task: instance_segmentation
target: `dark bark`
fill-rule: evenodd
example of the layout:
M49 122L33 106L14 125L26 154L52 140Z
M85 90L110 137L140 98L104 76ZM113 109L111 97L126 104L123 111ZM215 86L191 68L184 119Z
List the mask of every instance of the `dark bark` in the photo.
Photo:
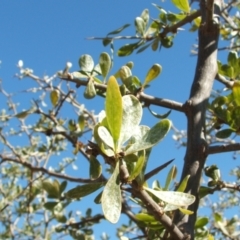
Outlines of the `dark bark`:
M185 111L187 118L187 144L186 153L184 161L184 165L181 178L182 181L185 177L185 176L190 175L190 177L186 191L196 197L196 201L188 208L195 213L192 215L183 215L179 212L176 213L174 221L184 232L190 234L192 239L194 239L194 226L196 219L199 202L198 193L202 172L207 155L207 145L204 134L205 120L205 115L207 107L207 103L212 89L213 82L217 72L217 52L219 33L218 24L214 23L214 20L210 16L211 11L208 12L207 7L211 6L212 1L208 6L201 6L202 12L202 23L199 29L199 46L197 66L196 65L195 75L192 86L189 99L185 104Z

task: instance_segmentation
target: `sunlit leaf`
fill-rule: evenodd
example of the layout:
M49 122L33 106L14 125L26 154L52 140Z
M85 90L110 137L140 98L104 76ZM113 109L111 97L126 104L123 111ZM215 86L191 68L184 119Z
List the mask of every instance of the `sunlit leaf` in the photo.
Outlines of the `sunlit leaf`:
M24 119L25 118L30 114L32 113L28 110L24 111L23 111L15 115L15 117L19 118L20 119Z
M190 8L188 0L171 0L174 5L179 9L187 13L191 12L190 11Z
M119 49L117 53L119 57L120 56L127 56L131 54L137 46L137 43L133 43L135 44L127 44L123 46Z
M84 96L86 99L91 99L95 97L96 95L96 91L93 80L90 79L88 83L86 89L85 87Z
M131 174L129 178L127 179L130 181L134 180L141 172L145 162L145 151L141 151L141 154L138 154L141 156L139 156L137 161Z
M112 223L117 223L121 214L122 205L121 192L119 178L119 162L117 162L115 169L112 175L108 181L103 191L102 197L101 202L102 200L102 207L105 218Z
M57 104L59 100L59 92L56 90L52 90L54 91L51 91L50 95L50 99L53 106L55 107Z
M146 25L144 21L141 17L137 17L135 20L135 24L136 32L140 34L142 36L144 35L145 27Z
M114 149L114 144L113 139L111 135L107 129L108 128L102 127L104 126L99 126L98 131L98 135L105 144L111 148Z
M108 74L111 67L111 59L108 53L104 52L102 53L101 54L99 59L99 63L101 70L102 75L105 79Z
M93 70L94 66L94 62L91 56L87 54L85 54L81 56L79 60L79 64L80 68L82 71L91 72Z
M52 181L54 182L48 181L44 181L42 184L42 188L48 193L48 197L51 198L59 198L60 194L60 185L57 180Z
M193 211L183 208L179 207L178 209L184 214L186 215L190 215L194 213Z
M178 186L177 191L180 192L184 192L186 188L188 181L190 177L190 175L186 175L188 176L184 176L186 177L182 180L180 185Z
M122 123L123 109L122 97L119 88L117 81L113 75L109 79L107 87L106 100L105 106L107 121L115 146L115 148L117 148L118 142L120 135L121 127Z
M119 141L119 145L123 144L125 142L133 135L134 131L134 130L139 124L141 120L142 116L142 107L138 99L132 95L127 95L122 97L123 104L123 108L122 123L120 136Z
M240 81L235 81L233 85L232 89L234 100L237 104L239 107L240 105Z
M94 192L102 187L104 185L101 183L92 183L90 184L80 185L72 189L65 193L66 198L76 199L87 196L88 195Z
M185 207L192 204L195 200L195 196L185 193L180 192L168 191L161 191L155 190L145 187L144 187L146 190L156 196L156 197L169 204L180 207Z
M169 172L166 179L164 190L168 190L171 182L172 182L172 181L176 176L177 170L176 166L173 166L169 171Z
M139 213L135 215L136 219L140 221L149 222L154 222L157 220L154 218L155 217L146 213Z
M156 124L154 127L150 129L150 131L145 134L142 139L132 145L127 149L125 153L126 155L142 150L150 148L155 145L164 138L167 133L170 129L171 125L171 123L168 119L164 119Z
M143 84L144 87L146 85L153 80L158 77L158 76L161 72L162 71L162 67L158 64L154 64L150 69L147 74L145 78L145 80Z

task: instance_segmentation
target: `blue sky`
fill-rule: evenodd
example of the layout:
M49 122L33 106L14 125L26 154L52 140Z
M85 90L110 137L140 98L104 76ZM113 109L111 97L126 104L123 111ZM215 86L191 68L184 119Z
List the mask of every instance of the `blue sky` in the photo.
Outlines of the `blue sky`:
M73 62L73 71L79 70L78 59L83 54L91 54L96 63L101 52L105 51L110 53L110 49L102 45L101 41L95 40L87 40L86 37L103 37L109 32L129 22L133 26L120 34L125 35L135 35L134 19L141 14L142 10L146 8L150 9L150 17L158 18L159 11L151 5L152 1L129 1L125 0L113 1L108 0L100 1L95 0L81 1L77 0L67 1L60 0L56 1L32 1L22 0L20 1L0 1L0 58L1 62L0 69L0 76L4 88L9 92L18 92L31 86L32 82L27 79L19 80L13 76L18 70L16 66L18 60L22 59L25 66L33 69L35 74L40 76L51 75L64 68L66 61ZM134 61L133 73L143 80L149 68L155 63L159 63L163 68L162 74L156 81L152 82L151 87L146 90L148 94L181 102L185 102L188 98L192 80L193 80L196 61L196 57L190 55L192 45L197 43L197 32L189 33L190 23L177 36L171 49L164 49L154 52L148 50L138 55L134 54L124 58L118 58L115 54L113 73L126 62ZM172 139L172 131L166 138L153 152L148 170L175 157L175 163L179 168L178 180L179 179L184 156L185 148L177 149L175 143ZM224 154L220 156L210 156L208 164L219 163L224 168L223 177L226 177L232 164L231 154ZM103 101L98 99L93 101L84 100L81 88L77 97L90 109L97 109L96 112L103 108ZM173 111L169 117L177 128L186 129L186 118L180 113ZM178 11L168 0L164 1L154 1L167 10L178 13ZM150 126L154 125L158 120L145 111L143 123ZM19 111L30 106L29 100L23 93L20 98L16 98L20 101ZM105 223L104 227L96 227L96 237L105 229L115 227ZM79 206L80 211L84 211L89 201L83 201ZM0 109L6 108L5 101L0 95ZM168 109L152 107L159 113L165 113ZM116 49L126 41L119 41L114 44ZM157 176L163 185L165 174ZM225 53L221 53L221 58L226 58ZM79 174L74 172L69 174ZM226 168L226 160L228 163Z

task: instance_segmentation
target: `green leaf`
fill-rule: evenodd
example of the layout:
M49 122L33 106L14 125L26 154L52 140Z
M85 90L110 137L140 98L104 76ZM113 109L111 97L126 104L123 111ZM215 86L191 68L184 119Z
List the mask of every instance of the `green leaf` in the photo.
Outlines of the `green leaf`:
M225 130L221 130L216 133L216 137L219 138L224 139L230 137L231 135L234 131L231 129L223 129Z
M99 59L99 63L101 70L102 75L104 78L105 79L109 72L111 67L111 59L108 53L104 52L102 53L101 54Z
M172 3L179 9L185 12L185 13L189 13L190 12L190 8L188 0L172 0Z
M45 208L51 211L53 211L54 207L59 203L57 202L46 202L44 205Z
M117 223L121 214L122 202L121 196L121 192L119 178L119 160L116 165L115 169L112 175L108 181L103 191L102 198L102 207L105 218L112 223Z
M85 87L84 96L86 99L91 99L95 97L96 95L96 90L94 84L94 82L91 78L88 83L86 89Z
M140 17L142 18L145 24L145 29L149 21L149 10L148 9L144 9L143 12L142 12Z
M150 109L150 105L148 108L151 114L155 117L161 119L162 119L166 118L170 115L171 111L170 109L167 113L161 115L155 112Z
M91 56L86 54L84 55L82 55L79 60L79 65L81 70L87 72L91 72L93 70L94 66L94 62Z
M50 96L51 102L54 107L56 106L59 100L59 92L57 90L53 90L52 92L51 90Z
M240 106L240 81L234 81L234 83L232 89L233 96L234 100L237 104L237 106Z
M126 24L121 27L115 30L108 33L107 36L109 35L113 35L118 34L126 28L130 26L130 24Z
M48 197L51 198L59 198L60 196L60 185L57 180L52 181L54 182L46 181L45 180L42 184L42 188L48 193Z
M176 166L173 166L170 170L166 179L164 190L168 190L171 182L176 176L177 170Z
M117 81L113 75L109 79L107 87L106 98L105 108L108 125L112 136L114 141L115 149L116 150L118 146L118 142L120 135L121 127L122 123L123 109L122 97L120 91Z
M137 17L135 20L135 24L136 32L140 34L142 37L144 34L144 33L146 25L144 21L141 17Z
M185 177L182 181L178 188L177 189L178 192L184 192L186 188L188 181L190 177L190 175L189 175L185 176Z
M113 41L112 38L104 38L102 42L104 46L106 46L112 42Z
M135 218L140 221L149 222L156 222L156 218L155 220L154 216L144 213L139 213L135 215Z
M178 207L180 208L178 208L183 214L188 215L190 215L194 213L194 212L185 208Z
M212 188L207 187L203 186L200 186L199 193L199 197L200 199L208 195L209 194L213 194L213 192Z
M85 119L83 114L81 114L78 118L78 124L82 132L84 130L85 124Z
M185 193L180 192L168 191L161 191L155 190L145 187L144 187L147 191L151 193L158 198L167 203L177 207L187 207L187 206L192 204L195 200L195 196ZM165 208L164 210L166 211Z
M140 48L139 49L136 53L137 53L137 54L142 52L149 47L152 43L150 42L151 43L147 44Z
M193 228L201 228L208 224L209 221L207 217L201 217L197 218L197 221L195 223L195 227Z
M147 74L145 78L145 80L143 84L144 87L146 85L153 80L158 77L158 76L161 72L162 71L162 67L158 64L154 64L150 69Z
M80 185L72 189L65 193L66 198L75 199L76 197L76 199L84 197L96 191L102 187L104 185L101 183L92 183L90 184Z
M162 140L170 129L171 125L171 123L168 119L164 119L156 124L153 128L149 129L151 130L145 134L142 139L132 145L126 150L125 155L126 155L146 149L150 148L155 145L161 140Z
M141 151L141 153L140 153L137 161L132 172L131 173L131 174L128 179L130 181L134 180L141 172L143 167L144 167L145 159L145 151Z
M111 135L107 129L108 128L102 127L104 126L99 126L98 129L98 135L103 142L108 146L113 149L114 149L114 144L113 139Z
M26 118L30 113L31 115L31 111L29 110L25 110L27 111L23 111L15 115L15 117L20 118L18 119L23 119Z
M91 179L95 179L99 177L101 175L102 171L102 167L98 160L93 156L91 154L90 159L90 177Z
M121 131L119 139L119 145L121 145L127 141L133 134L135 129L139 124L141 120L142 116L142 107L138 99L132 95L127 95L122 97L123 105L123 109L122 122Z
M127 66L122 66L119 71L119 76L124 84L128 87L130 85L131 85L132 82L130 81L129 83L129 80L131 80L132 73L129 67Z
M132 69L134 65L135 64L131 61L130 61L125 64L129 69Z
M60 189L59 187L60 191L61 195L62 194L66 188L67 186L67 181L63 181L60 185Z
M131 54L134 50L135 49L142 45L142 43L143 45L145 41L141 40L137 42L132 44L127 44L123 46L119 49L117 54L119 55L117 56L127 56Z
M163 47L167 48L171 48L173 46L173 42L172 39L173 41L173 36L169 36L167 37L161 38L161 43Z
M157 38L156 37L152 43L152 47L151 45L153 51L156 51L158 49L159 45L159 39Z

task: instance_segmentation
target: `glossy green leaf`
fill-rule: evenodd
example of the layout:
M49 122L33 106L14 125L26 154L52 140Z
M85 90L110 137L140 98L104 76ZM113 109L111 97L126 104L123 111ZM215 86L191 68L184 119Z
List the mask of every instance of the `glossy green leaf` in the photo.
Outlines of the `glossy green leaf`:
M144 21L141 17L136 17L135 22L135 24L136 32L142 36L144 35L144 33L146 25Z
M166 118L170 115L171 111L170 109L167 113L161 115L155 112L150 109L150 105L148 108L151 114L155 117L161 119L162 119Z
M155 190L145 187L144 187L147 191L151 193L158 198L167 203L175 206L182 207L187 207L187 206L192 204L195 200L195 196L185 193L180 192L168 191L161 191Z
M186 188L188 181L190 177L190 175L189 175L185 176L185 177L182 181L180 185L178 186L177 191L180 192L184 192Z
M51 211L53 211L54 207L59 203L57 202L46 202L44 205L45 208Z
M235 81L233 85L232 90L234 101L238 104L236 105L240 106L240 81Z
M119 145L121 145L127 141L133 135L134 131L134 130L139 124L141 120L142 116L142 107L138 99L132 95L127 95L122 97L123 107L122 123L120 136L119 139Z
M184 13L188 13L190 12L190 8L188 0L171 0L174 5L179 9L182 11L186 12Z
M112 38L111 38L105 37L107 38L104 38L102 42L103 44L103 46L107 46L108 44L112 43L113 39L112 41Z
M117 149L118 142L120 135L121 127L122 123L123 109L122 97L120 91L117 81L113 75L109 79L107 87L106 99L105 108L107 120L108 125L112 136L114 141L115 149Z
M57 104L59 100L59 92L56 90L52 90L54 91L51 91L50 95L50 99L53 106L55 107Z
M132 145L126 150L125 155L126 155L146 149L150 148L155 145L164 138L167 133L170 129L171 125L171 123L168 119L164 119L156 124L153 128L149 129L151 130L145 134L142 139Z
M65 193L66 198L75 199L81 198L86 196L96 191L102 187L104 185L101 183L92 183L90 184L80 185L72 189Z
M94 62L91 56L87 54L85 54L81 56L79 60L79 64L80 68L82 71L91 72L93 70L94 66Z
M104 126L99 126L98 129L98 135L103 142L108 146L113 149L114 149L114 143L113 139L111 135L107 129L108 128L102 127Z
M197 218L197 219L195 223L195 228L201 228L208 224L209 221L207 217L201 217Z
M99 63L101 70L102 75L104 78L105 79L109 72L111 67L111 59L108 53L104 52L102 53L101 54L99 59Z
M130 26L130 24L126 24L121 27L115 30L108 33L107 36L109 35L113 35L118 34L126 28Z
M112 175L108 181L103 191L102 198L102 207L105 218L112 223L117 223L121 214L122 204L121 193L119 177L119 160L116 165L115 169Z
M83 114L81 114L78 118L78 124L82 132L84 130L85 126L85 119Z
M158 77L158 76L161 72L162 71L162 67L158 64L154 64L150 69L147 74L145 78L145 80L143 84L144 87L146 85L153 80Z
M145 162L145 151L141 151L141 153L140 153L137 161L132 172L131 173L131 174L128 179L130 181L134 180L141 172Z
M88 83L86 89L85 87L84 96L86 99L91 99L95 97L96 95L96 90L94 85L94 81L90 79Z
M170 185L170 184L172 181L176 176L177 170L176 166L173 166L170 170L166 179L164 190L168 190Z
M216 133L216 137L219 138L224 139L230 137L231 135L234 131L231 129L225 129L221 130Z
M95 179L99 177L101 175L102 171L102 167L98 160L93 156L91 154L90 159L90 174L89 174L91 179Z
M204 169L205 175L209 177L216 182L220 180L221 178L220 170L216 165L212 165L210 166L206 166Z

